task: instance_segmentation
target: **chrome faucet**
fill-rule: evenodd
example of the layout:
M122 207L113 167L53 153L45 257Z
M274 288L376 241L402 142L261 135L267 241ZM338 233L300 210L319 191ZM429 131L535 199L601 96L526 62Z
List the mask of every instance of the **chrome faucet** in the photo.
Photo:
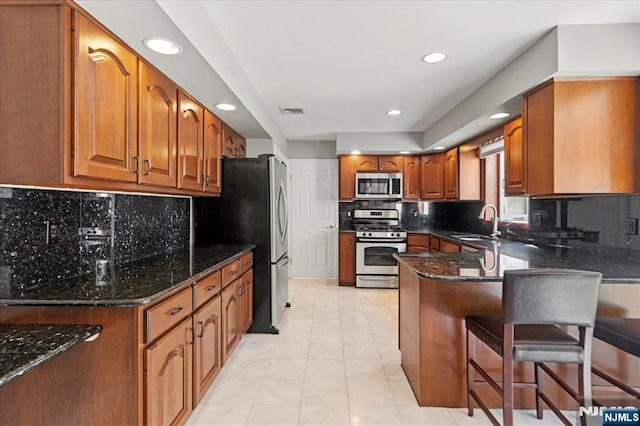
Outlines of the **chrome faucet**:
M485 204L487 205L483 206L480 212L479 217L480 219L484 219L485 213L488 208L492 208L494 213L493 224L493 229L491 235L490 233L491 238L496 238L501 235L501 233L498 229L498 223L499 221L497 208L492 204Z

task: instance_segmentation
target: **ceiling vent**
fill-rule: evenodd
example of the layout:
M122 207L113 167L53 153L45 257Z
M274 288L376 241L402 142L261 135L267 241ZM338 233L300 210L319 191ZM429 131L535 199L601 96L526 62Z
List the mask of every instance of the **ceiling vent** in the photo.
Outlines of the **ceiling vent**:
M280 107L279 109L282 115L304 115L304 110L305 109L301 108Z

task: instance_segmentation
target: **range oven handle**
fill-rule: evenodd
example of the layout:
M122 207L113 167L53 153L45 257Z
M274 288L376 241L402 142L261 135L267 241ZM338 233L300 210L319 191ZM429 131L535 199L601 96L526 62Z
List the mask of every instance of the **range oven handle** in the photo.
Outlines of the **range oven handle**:
M356 242L365 243L406 243L406 239L385 239L365 238L357 238Z

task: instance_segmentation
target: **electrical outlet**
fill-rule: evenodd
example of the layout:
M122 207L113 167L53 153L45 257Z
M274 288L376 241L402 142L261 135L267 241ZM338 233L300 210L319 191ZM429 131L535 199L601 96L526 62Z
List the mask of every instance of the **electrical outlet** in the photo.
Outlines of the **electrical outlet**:
M60 223L55 220L48 220L44 222L46 226L46 230L45 239L46 244L54 244L59 242L60 234Z
M638 218L627 218L626 221L626 228L625 233L629 235L638 235Z
M540 212L533 212L532 217L532 225L535 226L541 226L542 220L542 213Z

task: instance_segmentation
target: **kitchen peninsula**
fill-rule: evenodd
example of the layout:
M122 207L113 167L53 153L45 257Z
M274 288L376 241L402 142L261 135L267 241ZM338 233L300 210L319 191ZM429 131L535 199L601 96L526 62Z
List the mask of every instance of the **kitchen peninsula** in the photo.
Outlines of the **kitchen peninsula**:
M0 325L20 331L22 324L96 324L86 332L101 332L95 341L77 345L68 351L63 341L52 342L61 353L41 366L0 387L0 424L86 424L103 425L162 424L168 417L185 420L219 372L222 365L250 324L251 311L253 244L228 244L191 247L111 267L111 280L105 285L97 285L93 276L43 282L31 289L0 291ZM26 338L30 330L23 330Z
M466 346L464 316L473 313L499 313L501 308L502 275L505 270L544 267L596 270L604 273L599 298L598 315L616 317L640 317L640 255L637 251L605 248L589 249L592 245L576 242L562 248L527 244L500 239L495 240L479 237L464 236L447 231L434 231L431 235L475 251L465 251L457 253L403 253L394 255L400 262L399 291L399 335L402 366L420 406L466 407ZM632 386L640 386L640 360L595 339L592 364ZM500 358L482 345L478 346L478 356L493 376L499 378L501 373ZM516 407L533 407L534 400L533 393L525 389L517 389L515 395ZM555 370L575 388L577 381L576 370L566 366L559 366ZM547 379L552 398L569 408L574 407L568 399ZM481 388L482 398L495 408L501 405L492 389ZM531 379L534 375L531 367L524 365L518 368L516 377Z

